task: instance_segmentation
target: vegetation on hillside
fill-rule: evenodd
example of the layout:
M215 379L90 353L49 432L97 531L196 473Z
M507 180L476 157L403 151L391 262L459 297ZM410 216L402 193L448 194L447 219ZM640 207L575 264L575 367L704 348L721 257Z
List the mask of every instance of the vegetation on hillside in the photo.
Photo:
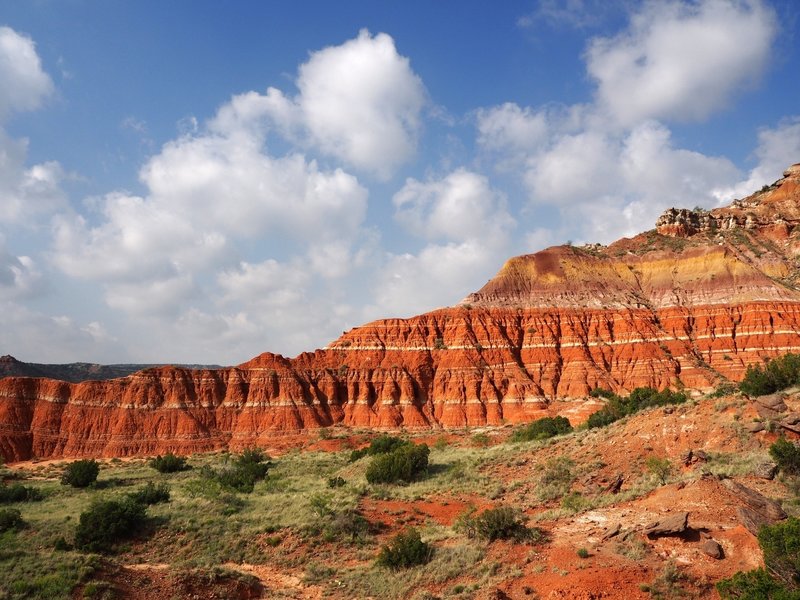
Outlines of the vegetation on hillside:
M607 399L607 403L604 408L590 416L587 422L588 428L594 428L606 426L624 417L650 407L680 404L686 402L687 398L686 394L682 392L674 392L668 389L660 391L650 387L641 387L633 390L626 398L602 389L594 389L591 394L596 397L602 397Z
M739 389L744 393L751 396L757 396L769 394L800 384L800 354L789 353L769 360L762 365L750 365L747 370L745 376L739 385Z

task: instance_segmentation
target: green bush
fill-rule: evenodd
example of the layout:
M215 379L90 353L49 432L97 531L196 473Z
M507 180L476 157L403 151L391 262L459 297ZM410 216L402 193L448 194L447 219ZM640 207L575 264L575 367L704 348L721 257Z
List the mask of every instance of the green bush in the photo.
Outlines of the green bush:
M333 541L345 538L351 542L355 542L364 538L367 534L369 530L369 522L357 509L351 508L347 508L339 511L332 511L326 516L326 521L323 526L323 535L326 540Z
M743 379L739 385L739 389L744 393L751 396L758 396L773 393L800 383L800 354L791 353L768 361L763 366L753 365L749 366Z
M161 473L171 473L185 471L191 469L185 457L180 457L170 452L163 456L157 456L149 462L149 466Z
M596 387L590 391L590 396L596 398L604 398L609 399L617 397L613 392L604 388Z
M80 550L91 552L110 552L114 544L133 535L142 525L146 517L146 506L130 499L126 499L122 501L108 500L95 503L85 512L80 515L80 520L76 530L75 539L75 547Z
M686 403L687 397L683 392L674 392L668 389L660 391L650 387L641 387L633 390L628 397L622 397L615 395L607 396L608 402L604 408L590 416L587 422L589 428L603 427L625 416L633 414L641 410L652 407Z
M667 481L672 473L673 468L671 462L666 458L660 458L653 456L649 456L646 461L646 467L649 472L657 478L662 485L666 484Z
M769 452L781 471L787 474L792 475L800 474L800 449L796 445L782 437L770 445Z
M722 600L800 600L800 592L791 591L772 577L763 569L757 569L746 572L738 572L730 578L719 581L716 586Z
M575 464L573 460L566 456L559 456L548 460L543 471L539 478L536 492L539 499L544 502L548 502L554 500L563 496L569 492L575 477L573 470Z
M270 465L268 456L258 449L247 449L218 471L205 466L201 472L206 478L215 479L221 486L243 493L249 493L253 491L256 482L266 478Z
M472 511L459 518L456 524L456 529L463 531L470 537L476 536L490 542L500 539L509 539L519 541L535 540L540 539L543 535L541 531L535 528L528 528L525 524L526 519L522 512L512 507L502 506L491 509L487 509L477 516L473 516Z
M411 482L427 471L429 455L429 447L425 444L418 445L410 444L405 444L386 454L379 454L373 458L366 471L366 478L369 483L394 483L400 481Z
M517 442L543 440L559 435L571 432L572 426L567 418L560 416L555 417L546 417L533 422L519 429L515 430L510 439L511 442Z
M36 488L24 486L18 483L10 485L0 485L0 504L5 504L18 502L35 501L40 501L43 497L42 493Z
M373 439L369 446L361 449L352 451L350 457L350 462L354 462L365 456L373 456L381 454L388 454L401 447L412 445L412 443L404 439L387 435L382 435L377 438Z
M76 488L83 488L87 487L96 481L99 473L99 464L93 459L75 461L67 466L61 478L61 485L69 485Z
M767 570L775 574L783 581L795 587L800 583L800 519L792 517L784 521L771 526L762 527L758 535L759 543L762 549Z
M150 505L169 502L170 498L170 492L169 487L164 483L157 485L152 482L148 482L146 486L136 492L129 494L129 498L134 501L144 505Z
M0 533L14 529L21 529L26 524L21 517L21 514L19 510L10 508L0 509Z
M432 556L433 550L430 545L422 541L419 532L414 528L410 528L405 531L399 533L392 538L388 544L383 546L377 560L378 565L394 569L403 569L428 563Z

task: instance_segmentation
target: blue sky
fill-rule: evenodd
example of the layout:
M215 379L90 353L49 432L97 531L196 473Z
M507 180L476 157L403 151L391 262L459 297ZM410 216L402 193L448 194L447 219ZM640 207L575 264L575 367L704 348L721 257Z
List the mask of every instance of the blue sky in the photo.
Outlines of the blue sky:
M491 277L508 257L566 242L606 242L650 228L668 206L717 206L777 179L785 167L800 160L800 7L790 0L600 1L330 3L39 0L28 2L0 1L0 351L32 362L181 362L236 364L266 350L292 355L323 346L345 330L376 318L411 315L456 303Z

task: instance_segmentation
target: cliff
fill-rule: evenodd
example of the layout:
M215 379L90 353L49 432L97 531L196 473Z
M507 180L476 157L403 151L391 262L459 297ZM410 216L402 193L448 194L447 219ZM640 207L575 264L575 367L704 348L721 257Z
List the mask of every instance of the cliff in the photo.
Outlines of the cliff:
M669 210L659 220L656 229L606 246L561 246L509 260L492 280L457 306L406 319L384 319L351 330L325 348L290 359L267 353L236 367L219 369L150 368L119 379L73 383L42 378L8 377L0 380L0 451L8 460L68 456L121 456L172 451L183 453L263 444L279 433L338 424L369 427L446 427L521 422L574 407L597 385L620 392L642 386L708 389L724 381L741 379L748 364L800 349L800 292L797 287L800 247L800 165L794 165L776 183L728 207L707 211Z

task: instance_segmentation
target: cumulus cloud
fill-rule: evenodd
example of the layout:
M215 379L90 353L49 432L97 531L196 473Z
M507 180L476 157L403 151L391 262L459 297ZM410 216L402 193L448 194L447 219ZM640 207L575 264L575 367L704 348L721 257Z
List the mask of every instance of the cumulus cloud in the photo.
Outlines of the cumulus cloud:
M0 26L0 96L0 121L12 111L22 111L33 110L39 107L44 99L53 92L53 85L49 76L43 71L40 59L36 51L34 42L31 38L21 34L6 26Z
M408 231L431 240L440 239L458 241L485 239L494 245L496 239L507 235L514 226L514 221L506 210L504 196L492 189L487 178L462 168L455 171L440 180L421 182L412 178L408 179L403 188L392 198L396 209L395 217Z
M426 91L420 79L411 68L409 59L399 54L391 37L383 32L374 36L363 29L356 38L338 46L329 47L313 53L308 61L300 67L296 82L299 92L295 98L289 98L276 88L270 88L262 100L284 133L299 129L309 142L326 154L337 158L356 168L371 172L382 178L388 178L398 166L406 162L414 155L421 124L421 111L426 101Z
M377 316L382 311L394 315L411 315L435 306L449 305L478 287L494 272L505 257L510 245L510 234L516 223L507 211L505 197L491 187L485 176L460 168L439 179L423 182L410 178L393 198L396 220L414 235L424 238L428 243L418 252L390 255L381 270L375 289L376 305L368 309L369 316Z
M272 156L265 145L271 129L271 99L253 92L232 97L204 126L170 141L141 168L139 176L147 192L140 197L117 191L88 203L86 214L66 214L55 220L51 261L70 276L103 284L106 305L149 326L170 330L178 323L194 322L204 331L211 331L220 344L255 343L267 330L280 338L282 351L298 349L285 345L293 327L310 314L314 293L321 293L322 282L347 276L355 264L367 207L367 191L354 176L339 169L324 170L300 153ZM176 353L187 343L187 335L175 331ZM258 315L263 313L283 315L266 325ZM329 309L325 303L317 309L323 314ZM257 256L257 260L244 260L247 255Z
M18 300L32 297L41 291L43 283L41 274L32 258L28 256L15 256L9 252L4 237L0 234L0 300Z
M610 241L622 235L631 235L652 227L656 218L663 210L672 206L713 206L717 187L738 177L738 169L727 159L673 147L670 130L658 122L646 121L623 135L588 130L580 134L560 137L548 151L531 158L525 179L533 202L557 205L569 219L579 225L574 232L585 237L582 241Z
M780 178L786 167L800 161L800 117L796 116L783 120L776 128L762 128L758 133L758 144L754 154L758 162L749 173L747 178L731 186L722 187L713 193L720 204L725 204L736 198L745 197L766 184L770 184Z
M648 118L690 120L704 119L713 111L727 104L732 94L758 77L766 65L777 29L775 14L759 0L706 0L699 2L649 2L632 15L629 28L615 37L597 38L590 43L586 55L588 73L597 83L598 102L620 123L628 125Z

